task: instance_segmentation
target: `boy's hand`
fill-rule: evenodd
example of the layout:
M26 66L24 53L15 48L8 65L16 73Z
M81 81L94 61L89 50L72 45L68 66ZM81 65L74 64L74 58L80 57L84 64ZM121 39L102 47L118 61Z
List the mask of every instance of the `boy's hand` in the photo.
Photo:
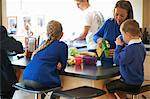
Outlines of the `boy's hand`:
M57 64L57 69L60 70L61 70L62 66L60 62Z
M115 44L116 42L116 46L117 45L123 46L124 44L125 43L121 41L120 36L120 34L116 39Z
M114 49L109 49L108 56L108 58L112 58L114 54Z

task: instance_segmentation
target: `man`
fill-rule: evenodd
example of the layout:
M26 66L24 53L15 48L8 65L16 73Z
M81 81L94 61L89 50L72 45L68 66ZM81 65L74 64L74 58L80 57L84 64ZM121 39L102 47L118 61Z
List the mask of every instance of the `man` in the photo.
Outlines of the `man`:
M96 44L93 40L93 36L97 31L104 21L104 19L101 13L97 11L93 10L89 3L89 0L75 0L76 3L78 8L83 12L82 20L80 20L84 22L79 25L83 26L83 28L81 32L82 32L78 38L75 39L78 40L82 40L86 39L87 47L88 51L91 52L95 52L96 54L96 48L97 48Z

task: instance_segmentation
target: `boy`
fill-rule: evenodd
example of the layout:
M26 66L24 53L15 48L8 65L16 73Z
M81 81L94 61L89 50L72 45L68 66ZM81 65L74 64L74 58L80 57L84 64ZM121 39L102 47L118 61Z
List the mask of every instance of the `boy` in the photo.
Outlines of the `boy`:
M146 54L146 51L143 43L142 42L141 37L140 39L141 33L139 28L139 24L136 21L132 19L129 19L125 21L121 24L120 30L122 34L123 38L123 42L120 38L120 36L118 37L117 38L115 42L116 44L115 52L114 53L114 62L118 65L120 66L120 72L121 78L117 80L112 81L107 84L106 83L106 87L109 93L116 93L121 99L125 99L126 97L127 96L123 93L117 93L119 91L124 91L135 92L139 90L144 80L144 70L143 66ZM114 94L111 95L115 98L116 98ZM127 45L124 45L125 44Z

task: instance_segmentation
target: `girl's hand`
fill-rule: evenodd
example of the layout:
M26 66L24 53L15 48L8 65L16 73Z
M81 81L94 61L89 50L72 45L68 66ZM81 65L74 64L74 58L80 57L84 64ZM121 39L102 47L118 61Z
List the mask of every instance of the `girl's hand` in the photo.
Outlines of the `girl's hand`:
M58 70L61 70L62 66L60 62L58 62L57 67Z
M117 44L115 45L119 45L123 46L125 44L123 43L125 42L121 41L120 36L120 34L116 39L115 43Z

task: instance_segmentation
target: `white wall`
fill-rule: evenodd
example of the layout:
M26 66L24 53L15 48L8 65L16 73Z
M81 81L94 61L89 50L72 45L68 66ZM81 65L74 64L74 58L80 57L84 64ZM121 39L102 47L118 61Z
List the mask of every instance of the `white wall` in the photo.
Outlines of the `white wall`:
M138 21L140 25L141 28L143 25L143 0L129 0L131 3L133 7L134 19Z
M69 37L68 35L72 34L74 31L78 26L79 21L77 21L75 20L78 13L76 5L74 1L75 0L7 0L9 3L7 7L8 9L7 15L10 16L18 16L18 26L22 26L21 23L22 20L19 20L24 16L33 16L33 20L36 20L37 16L46 16L45 23L46 25L48 21L52 19L56 19L62 23L64 28L65 35ZM90 0L91 5L95 7L95 9L101 11L104 16L105 19L112 17L115 4L118 1L116 0ZM143 10L143 0L130 0L133 6L134 14L134 18L139 22L141 27L142 27L143 23L142 24L143 16L142 18ZM33 22L33 27L36 27L36 22ZM34 31L37 31L37 28L35 28ZM21 29L22 27L18 28Z
M2 24L5 26L7 26L7 20L6 16L7 18L6 9L6 0L2 0L1 3L2 1Z
M68 37L69 38L71 34L77 30L79 26L80 20L76 20L79 15L79 9L75 6L77 6L74 0L7 0L8 3L7 8L8 8L7 13L8 16L18 16L18 24L19 28L18 29L18 33L22 33L23 24L22 21L22 17L27 16L32 16L32 23L33 31L37 32L35 33L39 32L37 28L36 29L37 16L45 16L45 26L49 20L55 19L61 22L63 26L64 32L64 37ZM116 2L116 0L90 0L91 5L95 7L95 9L101 11L104 16L105 19L112 17L113 11L114 6ZM33 19L34 20L36 21L33 22Z

